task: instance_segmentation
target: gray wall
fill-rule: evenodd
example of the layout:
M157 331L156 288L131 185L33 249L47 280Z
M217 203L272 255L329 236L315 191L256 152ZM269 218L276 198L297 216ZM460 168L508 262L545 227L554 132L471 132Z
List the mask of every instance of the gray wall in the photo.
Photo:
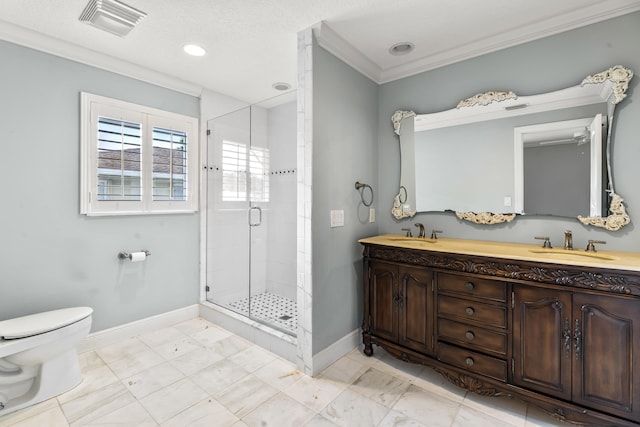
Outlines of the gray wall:
M356 240L379 233L377 223L369 223L369 209L363 206L354 185L356 181L372 184L377 201L377 167L378 161L375 142L377 134L377 85L315 44L313 53L313 192L312 205L313 323L312 353L315 354L359 327L362 320L362 249ZM330 210L344 210L345 227L330 228Z
M586 75L599 72L617 64L625 65L640 74L640 12L631 14L504 50L382 85L379 92L378 181L380 232L394 233L414 222L423 222L427 228L443 229L445 237L464 238L529 243L534 243L533 237L542 233L551 236L552 244L557 245L562 242L563 230L573 229L575 247L586 245L587 239L599 239L607 241L606 249L637 251L640 233L635 224L640 220L640 194L636 188L640 178L640 145L638 141L640 127L639 76L634 77L629 87L628 98L617 107L613 149L614 181L616 192L624 197L632 223L621 231L612 232L584 226L574 219L536 217L518 218L511 223L497 226L480 226L458 220L454 215L445 213L420 214L409 220L397 221L390 214L393 196L397 193L400 174L399 144L389 117L398 109L427 113L453 108L459 100L490 90L512 90L522 96L555 90L578 84Z
M189 214L110 217L88 217L79 214L80 146L80 90L196 117L199 117L199 102L196 98L23 47L0 41L0 95L0 116L3 124L2 163L3 178L0 223L2 242L0 248L0 320L68 306L87 305L94 308L93 332L198 303L199 261L199 215ZM120 250L135 251L145 248L153 254L143 263L120 262L116 257Z

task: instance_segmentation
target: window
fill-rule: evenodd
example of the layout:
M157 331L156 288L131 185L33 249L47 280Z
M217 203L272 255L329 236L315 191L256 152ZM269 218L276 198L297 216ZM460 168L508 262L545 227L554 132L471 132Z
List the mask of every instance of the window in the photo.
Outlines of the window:
M89 215L109 215L196 212L197 208L198 119L86 93L81 93L81 150L82 162L81 213Z
M249 147L245 144L222 140L222 201L227 202L241 201L264 202L269 202L269 152L267 148Z

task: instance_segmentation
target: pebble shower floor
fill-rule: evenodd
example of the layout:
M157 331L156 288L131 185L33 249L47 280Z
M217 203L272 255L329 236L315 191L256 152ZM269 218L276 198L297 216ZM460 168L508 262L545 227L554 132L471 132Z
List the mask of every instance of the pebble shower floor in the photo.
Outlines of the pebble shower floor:
M294 334L297 332L297 303L287 298L267 292L229 303L229 306L243 314L249 316L249 308L251 308L251 317L256 318Z

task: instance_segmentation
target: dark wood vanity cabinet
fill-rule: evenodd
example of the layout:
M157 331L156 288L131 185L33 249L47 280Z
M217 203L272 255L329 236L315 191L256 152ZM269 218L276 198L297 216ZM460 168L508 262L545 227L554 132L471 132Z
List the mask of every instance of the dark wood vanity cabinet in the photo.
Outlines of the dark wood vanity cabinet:
M370 272L368 276L370 297L369 296L370 329L374 335L404 347L429 355L433 354L433 275L432 270L379 261L373 261L370 266Z
M634 372L634 367L640 370L640 343L638 332L640 325L638 301L634 299L529 287L525 285L514 285L513 329L514 333L514 384L574 402L581 405L639 421L638 412L640 405L640 375Z
M640 425L640 273L522 261L364 244L364 317L362 328L365 354L372 355L374 343L402 360L431 366L456 385L482 395L519 397L538 406L562 420L580 424L616 426Z

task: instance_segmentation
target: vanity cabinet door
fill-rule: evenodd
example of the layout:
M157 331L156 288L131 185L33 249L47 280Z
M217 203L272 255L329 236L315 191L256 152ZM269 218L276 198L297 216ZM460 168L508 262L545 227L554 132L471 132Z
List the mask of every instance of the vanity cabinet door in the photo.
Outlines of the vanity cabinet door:
M400 302L399 300L400 327L399 344L427 355L433 355L433 271L424 268L401 266L399 270L400 285L399 290Z
M571 337L572 301L571 293L519 285L513 285L513 383L523 387L567 400L571 400L572 341Z
M640 421L640 376L634 371L640 368L640 312L638 300L620 297L593 295L577 293L574 296L574 352L573 401L579 404L626 418L631 418Z
M370 330L371 334L391 341L397 341L398 331L398 278L398 265L375 260L371 262L369 274L370 322Z

